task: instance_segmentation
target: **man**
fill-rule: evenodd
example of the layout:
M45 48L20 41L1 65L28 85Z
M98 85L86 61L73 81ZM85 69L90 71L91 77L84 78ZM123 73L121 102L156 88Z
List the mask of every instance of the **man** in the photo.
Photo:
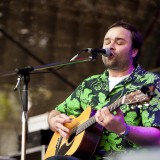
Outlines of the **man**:
M51 111L48 117L48 122L50 127L53 131L58 132L62 137L67 138L70 132L70 129L63 125L66 123L72 123L72 119L68 115L73 115L77 117L90 105L93 109L97 110L95 117L97 123L104 127L100 142L92 158L97 160L105 158L108 159L118 153L125 152L129 148L136 149L145 146L154 146L160 144L160 107L159 103L160 93L160 79L158 75L144 71L137 63L137 58L139 54L142 42L142 37L138 30L132 25L123 21L119 21L109 27L104 38L103 48L110 48L112 55L108 57L102 57L103 62L107 69L103 74L92 76L84 80L70 96L61 104ZM115 102L120 98L130 93L141 89L144 85L148 87L153 85L155 88L152 98L149 102L149 106L143 101L141 108L136 107L132 108L131 106L139 106L137 105L123 104L117 107L116 111L111 112L108 106ZM86 148L87 151L90 148Z

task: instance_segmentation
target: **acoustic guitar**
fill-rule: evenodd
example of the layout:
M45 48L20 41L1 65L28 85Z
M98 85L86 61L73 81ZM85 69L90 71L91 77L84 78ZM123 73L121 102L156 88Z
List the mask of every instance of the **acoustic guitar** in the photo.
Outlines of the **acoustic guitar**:
M73 119L71 123L65 123L64 125L68 128L70 129L70 136L66 139L63 138L59 133L60 132L55 132L51 139L44 158L46 160L50 157L57 155L66 155L75 156L79 158L81 158L85 160L89 160L91 158L95 151L98 145L103 131L103 127L100 124L96 123L96 120L94 115L95 113L91 108L90 106L83 111L79 117L75 118L74 116L69 116ZM116 100L115 102L108 106L108 107L111 113L112 112L123 104L135 104L149 101L151 96L150 97L151 89L153 90L153 87L147 88L147 89L143 87L142 88L141 90L137 90L126 95ZM132 105L132 107L136 106L137 108L137 105Z

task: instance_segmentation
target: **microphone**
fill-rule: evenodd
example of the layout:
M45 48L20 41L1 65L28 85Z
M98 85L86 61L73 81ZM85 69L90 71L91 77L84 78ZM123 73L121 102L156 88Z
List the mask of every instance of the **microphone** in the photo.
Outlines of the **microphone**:
M85 48L82 50L72 58L71 57L70 61L74 61L80 54L80 53L85 52L91 53L92 55L92 60L95 60L98 54L99 55L103 55L105 57L110 57L108 56L112 55L111 50L107 48L102 49L104 48Z
M85 48L83 51L96 55L102 55L106 57L110 56L112 54L110 49L106 48L102 49L103 48Z

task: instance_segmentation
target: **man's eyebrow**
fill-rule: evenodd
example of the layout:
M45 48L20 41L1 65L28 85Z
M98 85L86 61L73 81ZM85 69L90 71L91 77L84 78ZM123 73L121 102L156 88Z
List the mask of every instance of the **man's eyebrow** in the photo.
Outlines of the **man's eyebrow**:
M120 37L116 37L115 40L122 40L127 41L125 39ZM106 38L103 39L105 40L109 40L113 38L106 37Z

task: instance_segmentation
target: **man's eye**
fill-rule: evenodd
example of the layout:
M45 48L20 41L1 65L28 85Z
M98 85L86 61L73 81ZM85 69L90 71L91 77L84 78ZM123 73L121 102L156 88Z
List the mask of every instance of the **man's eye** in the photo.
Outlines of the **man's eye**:
M122 40L118 40L116 43L119 45L122 45L124 42Z
M105 40L105 45L107 45L111 42L108 40L106 42Z

